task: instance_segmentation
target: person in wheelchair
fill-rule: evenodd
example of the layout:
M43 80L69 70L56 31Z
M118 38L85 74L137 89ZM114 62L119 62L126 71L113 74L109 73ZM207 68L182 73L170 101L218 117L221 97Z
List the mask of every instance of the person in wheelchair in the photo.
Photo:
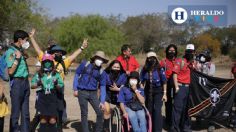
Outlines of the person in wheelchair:
M166 96L167 90L167 80L165 72L163 68L161 68L161 67L158 60L157 61L157 56L155 52L151 51L147 53L147 58L144 66L142 70L141 71L140 77L141 79L141 84L143 85L146 99L145 101L145 105L150 113L152 117L153 127L153 131L156 132L161 132L162 130L162 120L163 120L161 108L162 108L163 102L166 102L167 100L167 94Z
M109 130L109 122L111 115L110 103L116 105L118 104L117 100L120 89L122 87L125 85L127 78L126 73L122 67L121 63L117 60L113 60L110 64L105 70L106 74L107 72L106 87L106 97L104 113L104 130L107 131Z
M139 81L140 83L139 77L139 73L135 71L133 71L132 73L131 71L129 78L128 76L127 82L125 86L121 88L118 97L118 102L120 103L120 107L124 117L129 119L130 122L134 132L147 132L146 119L145 115L145 111L144 106L143 108L145 102L144 91L141 87L140 89Z

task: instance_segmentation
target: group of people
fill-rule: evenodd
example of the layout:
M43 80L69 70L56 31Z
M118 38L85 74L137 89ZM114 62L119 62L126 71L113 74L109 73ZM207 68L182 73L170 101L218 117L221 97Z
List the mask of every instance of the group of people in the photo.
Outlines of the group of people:
M109 62L103 51L98 51L88 60L83 60L77 68L74 77L73 86L74 96L78 98L81 112L81 124L83 132L89 132L88 121L88 103L90 103L97 115L95 132L109 131L109 123L111 116L111 104L120 107L123 117L128 118L132 126L134 132L148 132L145 111L146 107L152 117L152 130L155 132L161 132L163 127L162 106L165 102L165 110L166 117L165 122L168 126L170 131L176 132L185 131L191 131L190 118L187 113L187 107L189 95L190 73L193 68L210 75L214 75L215 67L211 61L209 50L199 55L199 61L195 62L195 48L193 44L187 44L183 57L178 58L177 45L171 44L165 50L166 56L163 60L159 60L155 51L149 51L146 55L146 60L142 69L138 62L131 53L131 48L128 44L121 47L121 55L114 60L103 70L103 65ZM64 50L54 41L49 41L47 51L42 51L34 38L35 30L33 30L29 33L19 30L14 33L14 42L5 53L8 70L10 77L11 116L10 117L10 132L25 132L34 131L40 122L38 132L53 132L62 131L63 122L67 121L66 103L64 93L66 87L64 83L65 76L70 65L77 57L88 45L88 40L84 39L82 46L70 55ZM28 58L27 51L29 47L29 38L38 56L40 67L34 75L30 86L29 79L29 72L26 60ZM37 89L36 112L33 124L30 125L29 106L30 87L33 89ZM21 124L18 123L20 116Z

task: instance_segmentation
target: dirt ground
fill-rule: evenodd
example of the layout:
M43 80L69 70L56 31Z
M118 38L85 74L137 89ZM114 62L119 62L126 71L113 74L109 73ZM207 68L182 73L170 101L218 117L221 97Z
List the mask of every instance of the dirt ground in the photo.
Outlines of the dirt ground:
M78 101L78 99L73 96L73 92L72 87L73 83L74 71L77 65L75 64L70 68L71 72L66 76L65 83L65 97L67 104L67 111L70 122L67 126L70 128L68 129L64 129L64 132L77 132L75 131L81 132L81 127L80 120L81 122L80 113L80 109ZM225 66L216 66L216 75L214 75L218 77L229 78L230 76L230 68L231 67L223 65ZM35 108L34 108L36 93L35 95L35 90L31 90L30 101L30 115L31 120L32 120L35 113ZM200 124L193 124L193 131L202 132L206 132L207 127L205 126L206 122L204 122ZM95 113L91 107L92 106L89 106L89 110L88 119L90 120L90 124L96 120L96 118ZM5 119L5 132L8 132L9 130L9 114ZM229 132L233 130L226 128L217 127L216 132ZM9 92L9 87L7 83L5 83L5 90L8 100L9 104L12 104L10 103ZM30 71L31 75L34 73L35 69L36 68L32 65L30 67ZM31 64L34 64L33 61ZM164 115L164 111L163 109L163 113ZM163 131L165 131L164 128Z

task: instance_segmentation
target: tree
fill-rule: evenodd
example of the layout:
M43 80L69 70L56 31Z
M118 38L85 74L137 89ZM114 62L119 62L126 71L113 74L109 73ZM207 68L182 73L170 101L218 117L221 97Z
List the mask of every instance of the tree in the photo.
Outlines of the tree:
M117 55L120 53L120 49L121 45L126 41L122 32L117 29L119 28L113 25L115 24L110 24L109 20L106 18L97 15L81 16L77 14L72 16L71 16L60 21L55 29L54 31L53 29L53 34L58 43L64 47L68 52L72 52L80 47L83 40L83 38L88 38L89 42L89 47L86 51L84 55L83 55L79 57L84 57L88 58L97 50L103 50L108 55Z
M200 52L207 49L211 51L212 55L215 57L219 55L220 55L221 51L220 47L220 43L217 39L213 39L211 35L209 34L203 33L205 34L201 34L197 36L197 37L192 40L192 41L194 44L197 50L198 51Z

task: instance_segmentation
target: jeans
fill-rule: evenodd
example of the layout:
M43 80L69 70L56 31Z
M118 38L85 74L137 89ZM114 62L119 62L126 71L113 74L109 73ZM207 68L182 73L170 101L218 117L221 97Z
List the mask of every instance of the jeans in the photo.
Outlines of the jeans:
M30 119L29 108L29 104L30 88L28 79L13 79L13 83L11 86L10 95L11 99L11 103L12 109L11 107L10 125L10 132L18 132L19 130L22 132L29 132L30 130ZM21 126L19 126L18 121L21 114Z
M96 124L95 132L102 132L103 128L103 113L101 109L99 107L100 102L97 95L97 91L91 91L83 90L79 90L78 93L78 98L80 106L81 112L81 120L82 128L83 132L89 132L88 123L88 118L87 120L88 112L88 101L92 106L97 115Z
M129 121L131 122L132 128L134 132L147 132L147 125L146 120L145 113L144 109L136 111L134 111L127 107L125 107L126 111L128 114Z

